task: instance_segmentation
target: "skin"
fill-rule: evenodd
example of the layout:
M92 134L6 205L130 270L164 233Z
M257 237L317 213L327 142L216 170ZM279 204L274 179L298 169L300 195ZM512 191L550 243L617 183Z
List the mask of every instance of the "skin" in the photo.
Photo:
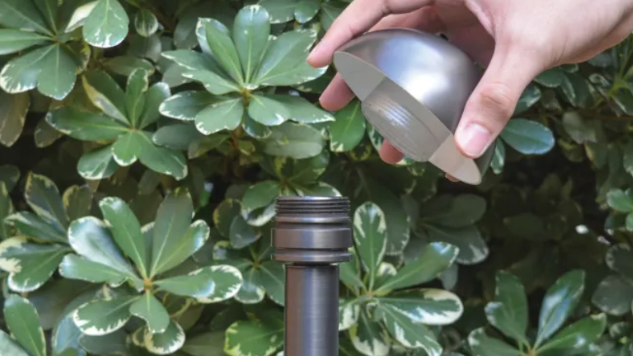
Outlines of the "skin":
M584 62L627 38L633 30L633 0L376 0L355 0L340 15L308 58L308 63L316 68L331 64L333 53L342 45L365 32L394 27L418 29L427 32L445 34L451 42L462 49L475 61L486 68L484 76L468 101L455 136L457 145L464 156L477 159L490 146L509 120L522 93L532 80L542 72L558 65ZM332 111L340 110L353 99L353 93L337 74L320 98L321 106ZM380 151L381 158L388 163L396 163L404 157L386 140Z

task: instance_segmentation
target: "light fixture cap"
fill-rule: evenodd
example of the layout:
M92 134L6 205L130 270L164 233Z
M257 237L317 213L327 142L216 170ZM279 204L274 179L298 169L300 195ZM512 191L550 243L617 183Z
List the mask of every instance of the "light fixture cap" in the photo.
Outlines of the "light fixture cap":
M480 183L491 161L494 151L494 144L479 158L474 160L463 155L455 143L454 134L468 99L480 80L482 71L465 53L447 41L436 35L409 29L386 29L366 33L348 42L334 54L334 65L342 78L361 102L361 108L368 122L389 142L408 157L419 162L430 162L446 173L466 183L475 185Z

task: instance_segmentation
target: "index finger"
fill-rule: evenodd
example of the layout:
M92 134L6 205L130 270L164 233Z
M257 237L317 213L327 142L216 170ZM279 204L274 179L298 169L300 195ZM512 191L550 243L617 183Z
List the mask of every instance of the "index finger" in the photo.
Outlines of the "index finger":
M314 67L322 67L331 63L333 53L341 46L355 37L365 32L380 21L384 17L391 14L398 14L411 12L422 7L430 5L434 0L355 0L339 15L316 48L312 52L307 60L310 65Z

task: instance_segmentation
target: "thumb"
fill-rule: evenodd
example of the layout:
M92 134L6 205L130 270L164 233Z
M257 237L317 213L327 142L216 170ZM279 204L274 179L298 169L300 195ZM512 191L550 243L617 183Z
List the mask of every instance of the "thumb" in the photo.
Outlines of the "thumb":
M455 135L457 145L464 155L471 158L478 158L484 153L503 129L513 113L520 97L527 86L542 70L542 60L521 50L503 49L498 46L487 69L478 85L470 97L466 105L459 125Z

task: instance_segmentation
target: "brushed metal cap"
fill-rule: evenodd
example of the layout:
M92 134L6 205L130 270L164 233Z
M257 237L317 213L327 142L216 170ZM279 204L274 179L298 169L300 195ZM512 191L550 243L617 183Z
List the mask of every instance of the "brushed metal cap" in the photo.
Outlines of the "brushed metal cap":
M452 44L435 35L409 29L386 29L367 33L352 40L335 52L333 62L342 78L361 102L361 109L371 125L395 147L411 159L420 162L430 162L446 173L466 183L474 185L481 183L482 178L489 166L494 152L494 144L477 160L466 157L459 151L454 139L454 134L468 99L481 78L482 72L468 56Z

